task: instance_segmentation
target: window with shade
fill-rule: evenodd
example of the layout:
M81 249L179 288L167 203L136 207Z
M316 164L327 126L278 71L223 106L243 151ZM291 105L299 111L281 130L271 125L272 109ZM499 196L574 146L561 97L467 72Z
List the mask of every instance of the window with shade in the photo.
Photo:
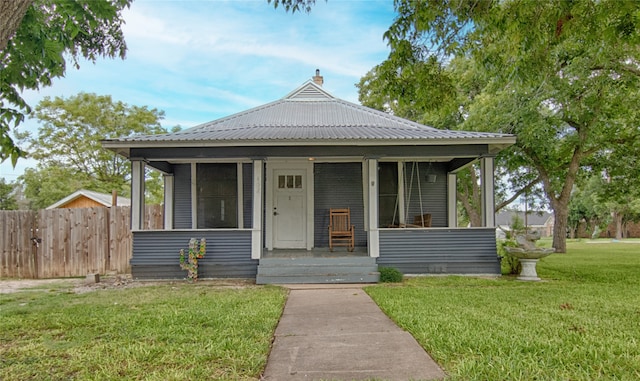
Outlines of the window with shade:
M212 228L238 228L238 196L237 165L228 163L209 163L207 164L197 164L196 180L197 186L197 228L201 229Z

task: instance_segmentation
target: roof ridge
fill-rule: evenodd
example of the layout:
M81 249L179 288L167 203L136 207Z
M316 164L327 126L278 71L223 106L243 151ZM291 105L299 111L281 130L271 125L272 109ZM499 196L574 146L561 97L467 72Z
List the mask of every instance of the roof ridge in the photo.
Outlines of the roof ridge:
M311 80L308 80L300 86L281 99L284 100L328 100L337 99L333 95Z

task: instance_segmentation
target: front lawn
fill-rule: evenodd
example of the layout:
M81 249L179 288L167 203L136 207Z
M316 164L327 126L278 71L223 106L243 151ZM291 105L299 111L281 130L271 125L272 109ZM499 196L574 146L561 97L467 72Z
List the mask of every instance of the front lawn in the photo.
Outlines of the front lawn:
M401 285L384 285L368 287L367 291L388 315L402 327L411 333L454 380L640 380L640 243L592 243L586 242L569 242L567 254L553 254L538 263L538 274L545 281L534 283L518 281L513 277L494 279L481 279L465 277L431 277L410 279Z
M402 284L370 286L367 291L388 315L412 334L445 370L451 380L640 380L640 243L593 243L569 242L569 254L554 254L540 261L537 273L546 281L535 283L520 282L511 277L484 279L469 277L431 277L411 279ZM74 294L64 289L56 289L0 294L0 380L118 380L257 380L265 365L273 332L282 311L287 292L282 288L250 286L224 289L207 283L190 284L186 282Z
M274 287L246 287L235 289L188 283L176 283L164 285L73 294L62 290L40 291L28 291L0 295L0 379L4 381L17 380L216 380L256 380L264 369L274 329L279 319L286 297L286 290Z

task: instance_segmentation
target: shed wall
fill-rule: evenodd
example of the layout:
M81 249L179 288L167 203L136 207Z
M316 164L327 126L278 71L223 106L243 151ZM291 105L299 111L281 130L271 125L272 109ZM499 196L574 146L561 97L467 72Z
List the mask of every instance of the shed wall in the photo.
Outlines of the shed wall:
M57 207L58 209L65 208L83 208L100 207L104 207L104 205L96 201L91 199L84 196L81 196L77 198Z

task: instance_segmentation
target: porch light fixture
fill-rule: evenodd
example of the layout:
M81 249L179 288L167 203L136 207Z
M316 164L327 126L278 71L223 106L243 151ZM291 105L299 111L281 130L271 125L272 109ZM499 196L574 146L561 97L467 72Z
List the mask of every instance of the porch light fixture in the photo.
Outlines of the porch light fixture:
M432 166L432 162L429 162L427 170L426 179L427 182L430 183L436 183L437 177L437 176L434 172L433 174Z
M308 161L314 161L317 159L314 157L310 157L309 156Z

